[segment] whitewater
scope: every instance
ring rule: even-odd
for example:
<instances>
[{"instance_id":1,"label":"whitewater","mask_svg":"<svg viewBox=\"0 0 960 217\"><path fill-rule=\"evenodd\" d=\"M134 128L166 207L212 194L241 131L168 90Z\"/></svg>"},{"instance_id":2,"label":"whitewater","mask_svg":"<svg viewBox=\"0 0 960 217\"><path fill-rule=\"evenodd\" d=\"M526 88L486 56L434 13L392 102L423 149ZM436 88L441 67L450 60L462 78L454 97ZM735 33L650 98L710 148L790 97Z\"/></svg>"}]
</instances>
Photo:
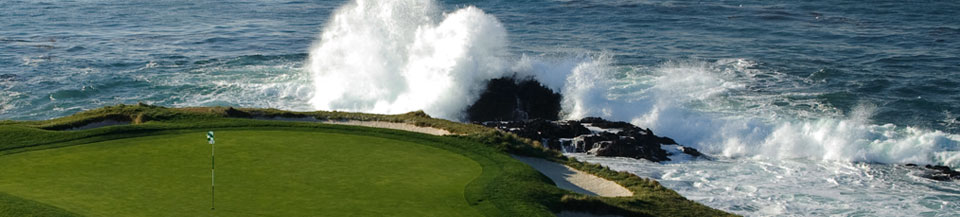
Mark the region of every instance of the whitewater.
<instances>
[{"instance_id":1,"label":"whitewater","mask_svg":"<svg viewBox=\"0 0 960 217\"><path fill-rule=\"evenodd\" d=\"M949 213L960 211L960 189L955 183L941 184L909 176L910 170L894 166L909 163L960 166L960 136L939 131L870 122L877 106L863 102L847 113L815 102L809 108L801 110L772 105L781 95L751 94L749 88L767 82L789 82L789 76L756 70L757 63L751 59L687 60L670 61L652 66L620 66L605 52L580 54L532 55L507 53L506 29L496 18L471 5L443 13L432 1L374 1L356 0L338 9L326 26L317 43L311 50L308 65L316 89L311 102L317 109L385 113L399 113L422 109L432 116L463 121L463 112L479 95L486 80L507 76L535 78L562 95L563 118L600 117L631 122L716 156L720 160L658 164L629 159L591 157L583 154L568 154L581 159L655 178L686 196L712 206L747 215L910 215L922 211Z\"/></svg>"},{"instance_id":2,"label":"whitewater","mask_svg":"<svg viewBox=\"0 0 960 217\"><path fill-rule=\"evenodd\" d=\"M656 163L633 159L567 155L657 180L688 198L719 209L747 216L948 216L960 214L960 186L955 181L939 182L917 177L918 171L901 166L908 163L960 166L960 78L954 76L960 69L960 27L954 13L960 6L953 2L906 3L792 2L787 1L647 2L591 0L581 1L478 1L469 3L427 0L308 2L294 0L262 2L233 1L229 3L108 1L91 3L0 1L0 19L14 21L0 24L0 119L32 120L52 118L106 105L141 102L165 106L223 106L266 107L295 110L336 110L395 114L419 110L436 117L465 122L464 110L478 98L487 80L507 76L533 78L562 95L562 118L600 117L628 122L696 148L716 159Z\"/></svg>"}]
</instances>

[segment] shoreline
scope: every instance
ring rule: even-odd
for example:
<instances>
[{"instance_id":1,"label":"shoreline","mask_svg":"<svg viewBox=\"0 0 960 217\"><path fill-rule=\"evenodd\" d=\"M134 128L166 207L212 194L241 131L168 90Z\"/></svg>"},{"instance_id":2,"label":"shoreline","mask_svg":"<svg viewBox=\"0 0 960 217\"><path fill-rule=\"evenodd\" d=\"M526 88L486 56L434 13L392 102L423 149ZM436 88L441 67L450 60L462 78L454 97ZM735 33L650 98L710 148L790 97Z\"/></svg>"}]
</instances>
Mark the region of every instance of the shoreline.
<instances>
[{"instance_id":1,"label":"shoreline","mask_svg":"<svg viewBox=\"0 0 960 217\"><path fill-rule=\"evenodd\" d=\"M555 151L545 148L535 141L509 132L474 124L469 124L433 118L420 111L392 115L329 111L294 112L275 109L219 107L200 107L170 108L143 104L128 105L123 104L79 112L73 115L43 121L16 121L0 126L6 133L19 136L11 144L0 144L1 153L15 153L76 145L96 140L116 138L113 134L125 134L119 137L134 137L149 134L158 130L173 130L265 126L296 126L310 128L312 124L293 124L271 123L260 121L295 122L393 129L408 132L410 136L420 135L458 144L463 143L477 143L476 150L488 150L498 158L511 159L510 167L498 169L529 174L517 177L534 178L550 188L526 188L528 193L517 195L508 190L497 194L503 196L519 196L535 194L547 194L536 199L529 198L522 201L537 203L537 207L549 208L554 215L588 214L592 216L613 215L633 216L638 215L665 216L734 216L729 213L689 200L653 180L622 171L614 171L607 167L566 157ZM530 164L512 156L531 156L537 163ZM538 169L538 164L543 164L555 170ZM477 200L485 208L486 200ZM568 182L573 187L559 186ZM513 184L534 183L521 181ZM576 188L593 191L577 191ZM74 128L91 127L81 130ZM591 189L600 186L600 190Z\"/></svg>"}]
</instances>

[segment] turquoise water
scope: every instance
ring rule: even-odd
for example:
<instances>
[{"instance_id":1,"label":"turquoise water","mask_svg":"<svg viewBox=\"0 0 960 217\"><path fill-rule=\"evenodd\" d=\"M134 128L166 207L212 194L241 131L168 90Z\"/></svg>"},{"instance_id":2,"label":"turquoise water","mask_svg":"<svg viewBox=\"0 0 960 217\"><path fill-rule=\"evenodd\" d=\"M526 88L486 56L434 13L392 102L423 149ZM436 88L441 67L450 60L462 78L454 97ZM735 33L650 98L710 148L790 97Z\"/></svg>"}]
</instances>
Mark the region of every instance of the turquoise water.
<instances>
[{"instance_id":1,"label":"turquoise water","mask_svg":"<svg viewBox=\"0 0 960 217\"><path fill-rule=\"evenodd\" d=\"M596 116L632 122L718 157L718 161L655 164L627 159L599 159L577 156L657 179L690 198L718 208L746 215L859 216L915 215L948 216L960 212L956 182L941 183L920 179L894 165L910 163L960 165L960 26L957 2L749 1L629 1L625 0L533 1L445 1L415 0L379 1L114 1L108 0L30 1L6 0L0 6L0 119L43 120L107 105L141 102L165 106L222 106L267 107L297 110L339 110L398 113L421 109L436 117L461 120L463 110L476 98L484 80L507 75L532 76L563 95L563 118Z\"/></svg>"}]
</instances>

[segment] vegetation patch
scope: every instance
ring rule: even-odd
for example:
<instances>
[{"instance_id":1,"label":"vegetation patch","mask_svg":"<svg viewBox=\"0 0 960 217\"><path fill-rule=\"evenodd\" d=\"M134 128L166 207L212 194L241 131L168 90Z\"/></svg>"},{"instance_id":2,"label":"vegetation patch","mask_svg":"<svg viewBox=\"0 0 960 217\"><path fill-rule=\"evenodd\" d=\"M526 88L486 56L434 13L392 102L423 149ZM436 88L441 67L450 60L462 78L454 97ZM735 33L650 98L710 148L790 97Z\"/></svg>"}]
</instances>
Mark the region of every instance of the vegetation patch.
<instances>
[{"instance_id":1,"label":"vegetation patch","mask_svg":"<svg viewBox=\"0 0 960 217\"><path fill-rule=\"evenodd\" d=\"M686 199L675 192L660 185L654 180L639 177L630 173L614 171L600 165L581 162L544 148L538 142L486 127L432 118L422 112L414 112L397 115L387 115L329 111L295 112L271 109L216 107L170 108L140 104L111 106L82 112L72 116L42 121L6 121L0 124L0 134L5 140L0 146L0 159L10 157L17 153L65 147L127 138L162 135L172 136L211 129L232 130L270 130L313 131L353 135L357 134L427 145L463 155L477 163L483 168L482 173L466 186L463 192L468 204L487 216L549 216L562 210L631 216L720 216L729 214ZM635 196L608 198L584 195L560 189L552 185L550 180L528 166L509 157L507 153L548 159L617 182L633 192ZM443 129L455 134L441 137L391 130L301 122L290 122L259 120L274 117L295 118L313 117L319 120L349 120L394 122ZM131 124L74 131L58 131L110 118L129 120ZM20 216L1 212L0 216Z\"/></svg>"}]
</instances>

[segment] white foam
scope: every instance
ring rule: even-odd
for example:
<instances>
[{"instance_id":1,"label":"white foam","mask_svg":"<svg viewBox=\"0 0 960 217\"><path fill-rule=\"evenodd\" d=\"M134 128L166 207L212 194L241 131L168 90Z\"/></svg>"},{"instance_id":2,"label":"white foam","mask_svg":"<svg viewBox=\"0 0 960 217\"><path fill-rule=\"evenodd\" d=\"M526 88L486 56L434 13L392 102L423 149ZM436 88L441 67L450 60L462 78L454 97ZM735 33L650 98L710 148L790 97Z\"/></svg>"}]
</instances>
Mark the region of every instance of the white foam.
<instances>
[{"instance_id":1,"label":"white foam","mask_svg":"<svg viewBox=\"0 0 960 217\"><path fill-rule=\"evenodd\" d=\"M637 69L614 80L614 68L601 60L583 64L571 71L564 89L564 111L568 119L597 116L615 120L629 120L636 125L650 128L659 135L671 137L681 144L693 146L707 153L729 157L780 159L803 159L854 162L941 164L955 167L960 165L960 136L938 131L884 124L878 125L871 123L870 118L875 107L866 103L849 114L837 116L829 112L810 112L819 116L804 117L769 104L767 99L752 101L757 98L768 98L781 96L757 96L736 98L730 95L743 95L749 85L756 85L753 78L735 69L750 67L749 61L719 61L715 62L693 61L671 62L649 69ZM731 65L734 70L726 70L725 65ZM754 111L748 107L761 107Z\"/></svg>"},{"instance_id":2,"label":"white foam","mask_svg":"<svg viewBox=\"0 0 960 217\"><path fill-rule=\"evenodd\" d=\"M420 110L437 117L462 121L464 109L476 100L485 81L515 72L522 76L531 76L563 95L562 103L563 117L570 119L597 116L613 120L626 120L709 154L730 157L784 159L803 159L854 162L908 163L960 165L960 136L943 132L889 124L875 124L870 121L871 110L869 104L847 115L815 98L820 94L804 89L804 78L793 78L782 73L758 70L756 61L739 58L705 61L693 60L671 61L655 66L617 66L608 54L584 52L546 56L521 55L512 59L506 52L506 31L497 19L470 5L445 14L433 0L368 1L355 0L342 7L333 15L310 54L307 67L312 79L313 94L310 103L315 109L386 113L399 113ZM756 87L786 89L765 92L755 91Z\"/></svg>"},{"instance_id":3,"label":"white foam","mask_svg":"<svg viewBox=\"0 0 960 217\"><path fill-rule=\"evenodd\" d=\"M676 191L685 197L715 208L746 216L903 216L948 214L960 212L960 202L954 192L960 190L955 182L939 182L913 176L913 170L893 165L796 160L726 159L711 161L688 161L664 164L626 158L595 157L580 153L566 155L594 163L599 163L614 170L631 172L643 177L654 178L666 187Z\"/></svg>"},{"instance_id":4,"label":"white foam","mask_svg":"<svg viewBox=\"0 0 960 217\"><path fill-rule=\"evenodd\" d=\"M500 77L505 74L506 65L501 58L506 55L506 30L496 18L471 5L444 15L433 0L407 0L385 1L356 0L340 8L326 25L317 43L311 50L308 65L309 70L313 77L314 96L311 102L317 110L339 110L396 114L420 109L433 116L456 120L461 119L462 111L479 96L484 80Z\"/></svg>"},{"instance_id":5,"label":"white foam","mask_svg":"<svg viewBox=\"0 0 960 217\"><path fill-rule=\"evenodd\" d=\"M158 86L181 87L191 87L199 81L203 81L210 86L196 93L172 96L155 101L135 99L150 104L164 104L169 103L176 107L191 106L207 106L230 105L241 107L275 108L288 110L303 111L314 110L307 102L312 97L313 91L309 81L303 73L302 67L295 63L282 63L271 65L255 65L233 66L207 67L193 70L189 73L182 73L175 76L161 73L140 76L139 80ZM149 96L136 96L142 98L152 98Z\"/></svg>"},{"instance_id":6,"label":"white foam","mask_svg":"<svg viewBox=\"0 0 960 217\"><path fill-rule=\"evenodd\" d=\"M6 113L6 112L16 108L17 104L15 99L19 98L19 97L23 96L23 94L19 92L11 91L3 89L0 89L0 115L2 115Z\"/></svg>"},{"instance_id":7,"label":"white foam","mask_svg":"<svg viewBox=\"0 0 960 217\"><path fill-rule=\"evenodd\" d=\"M583 126L592 132L592 133L597 134L604 132L606 132L616 134L622 131L622 129L616 128L612 128L606 129L594 126L592 124L586 123L588 124L582 124Z\"/></svg>"},{"instance_id":8,"label":"white foam","mask_svg":"<svg viewBox=\"0 0 960 217\"><path fill-rule=\"evenodd\" d=\"M939 131L871 122L874 107L866 103L849 113L825 103L805 84L819 81L759 69L757 61L739 58L704 61L695 60L671 61L655 66L619 66L611 56L604 53L558 51L536 56L524 54L512 59L504 50L507 45L506 32L497 19L471 6L445 14L432 0L407 0L385 1L354 0L337 11L310 52L307 68L312 78L313 95L310 103L316 109L387 113L400 113L421 109L435 117L460 120L464 109L475 100L484 81L511 73L533 77L550 88L563 94L563 117L570 119L597 116L612 120L625 120L720 159L716 161L687 161L677 158L673 163L659 164L628 158L593 157L584 153L570 154L586 160L656 179L690 199L739 214L767 216L792 215L871 215L890 216L915 215L926 212L956 213L960 206L949 192L957 191L956 187L914 177L889 165L872 165L859 162L943 164L954 167L960 166L960 136ZM664 145L664 149L678 156L686 156L676 146ZM957 118L948 114L944 124L956 124Z\"/></svg>"},{"instance_id":9,"label":"white foam","mask_svg":"<svg viewBox=\"0 0 960 217\"><path fill-rule=\"evenodd\" d=\"M661 148L669 154L668 158L671 160L665 162L674 163L694 160L697 158L683 152L683 147L679 145L665 145L661 144Z\"/></svg>"}]
</instances>

